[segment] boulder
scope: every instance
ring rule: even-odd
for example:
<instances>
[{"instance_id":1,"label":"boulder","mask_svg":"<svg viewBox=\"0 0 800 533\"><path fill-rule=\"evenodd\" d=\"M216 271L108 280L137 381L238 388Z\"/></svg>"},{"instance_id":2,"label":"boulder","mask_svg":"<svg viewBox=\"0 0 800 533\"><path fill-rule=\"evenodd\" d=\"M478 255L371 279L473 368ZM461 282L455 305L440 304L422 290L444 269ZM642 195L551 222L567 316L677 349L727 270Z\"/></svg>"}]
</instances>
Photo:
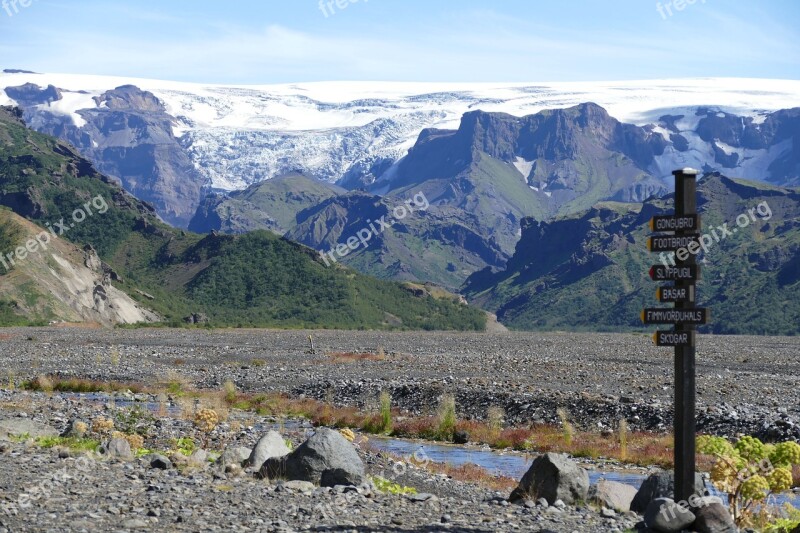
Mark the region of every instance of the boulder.
<instances>
[{"instance_id":1,"label":"boulder","mask_svg":"<svg viewBox=\"0 0 800 533\"><path fill-rule=\"evenodd\" d=\"M284 484L284 488L292 490L296 492L307 493L315 491L315 484L305 481L293 480L291 481L286 481Z\"/></svg>"},{"instance_id":2,"label":"boulder","mask_svg":"<svg viewBox=\"0 0 800 533\"><path fill-rule=\"evenodd\" d=\"M0 437L17 436L28 436L32 438L47 437L54 437L59 436L59 431L51 426L22 418L0 420Z\"/></svg>"},{"instance_id":3,"label":"boulder","mask_svg":"<svg viewBox=\"0 0 800 533\"><path fill-rule=\"evenodd\" d=\"M560 499L566 504L570 504L587 499L589 484L588 473L565 454L548 453L537 458L523 477L518 486L512 493L510 498L511 502L520 502L529 499L545 498L550 506Z\"/></svg>"},{"instance_id":4,"label":"boulder","mask_svg":"<svg viewBox=\"0 0 800 533\"><path fill-rule=\"evenodd\" d=\"M290 454L279 458L270 458L265 462L260 471L261 476L266 478L307 481L316 484L321 484L324 476L327 484L342 482L348 485L361 485L366 478L364 465L352 444L345 439L339 432L326 428L322 428Z\"/></svg>"},{"instance_id":5,"label":"boulder","mask_svg":"<svg viewBox=\"0 0 800 533\"><path fill-rule=\"evenodd\" d=\"M150 464L151 468L165 470L171 469L173 465L171 461L166 457L162 455L158 454L153 454L150 458Z\"/></svg>"},{"instance_id":6,"label":"boulder","mask_svg":"<svg viewBox=\"0 0 800 533\"><path fill-rule=\"evenodd\" d=\"M671 470L650 475L643 483L631 503L630 510L640 514L644 513L650 503L657 498L674 498L674 474ZM698 496L706 496L705 484L701 475L696 473L695 482L695 491Z\"/></svg>"},{"instance_id":7,"label":"boulder","mask_svg":"<svg viewBox=\"0 0 800 533\"><path fill-rule=\"evenodd\" d=\"M341 468L332 468L322 472L320 480L320 485L323 487L350 486L357 486L362 483L364 479L360 474Z\"/></svg>"},{"instance_id":8,"label":"boulder","mask_svg":"<svg viewBox=\"0 0 800 533\"><path fill-rule=\"evenodd\" d=\"M694 510L696 518L693 528L697 533L738 533L738 527L736 526L730 513L724 504L717 498L713 498L703 504Z\"/></svg>"},{"instance_id":9,"label":"boulder","mask_svg":"<svg viewBox=\"0 0 800 533\"><path fill-rule=\"evenodd\" d=\"M648 506L644 515L644 521L646 526L659 533L677 533L689 528L695 522L695 515L686 508L679 505L669 498L655 498Z\"/></svg>"},{"instance_id":10,"label":"boulder","mask_svg":"<svg viewBox=\"0 0 800 533\"><path fill-rule=\"evenodd\" d=\"M248 461L252 453L252 450L248 448L239 446L227 446L215 463L215 465L223 469L230 465L236 465L241 467L246 461Z\"/></svg>"},{"instance_id":11,"label":"boulder","mask_svg":"<svg viewBox=\"0 0 800 533\"><path fill-rule=\"evenodd\" d=\"M588 500L598 505L622 513L630 511L631 503L637 493L637 489L633 486L618 482L602 479L590 487L588 495Z\"/></svg>"},{"instance_id":12,"label":"boulder","mask_svg":"<svg viewBox=\"0 0 800 533\"><path fill-rule=\"evenodd\" d=\"M270 431L259 440L247 460L247 465L255 468L260 469L268 459L279 458L288 455L291 451L286 444L282 436L277 431Z\"/></svg>"},{"instance_id":13,"label":"boulder","mask_svg":"<svg viewBox=\"0 0 800 533\"><path fill-rule=\"evenodd\" d=\"M465 431L460 430L453 433L453 442L456 444L467 444L469 441L469 433Z\"/></svg>"},{"instance_id":14,"label":"boulder","mask_svg":"<svg viewBox=\"0 0 800 533\"><path fill-rule=\"evenodd\" d=\"M188 459L188 466L196 468L204 468L208 466L209 455L207 451L202 449L198 449L191 454Z\"/></svg>"},{"instance_id":15,"label":"boulder","mask_svg":"<svg viewBox=\"0 0 800 533\"><path fill-rule=\"evenodd\" d=\"M130 444L126 439L118 438L113 438L100 447L100 453L111 459L114 459L124 461L128 461L133 460L134 456Z\"/></svg>"}]
</instances>

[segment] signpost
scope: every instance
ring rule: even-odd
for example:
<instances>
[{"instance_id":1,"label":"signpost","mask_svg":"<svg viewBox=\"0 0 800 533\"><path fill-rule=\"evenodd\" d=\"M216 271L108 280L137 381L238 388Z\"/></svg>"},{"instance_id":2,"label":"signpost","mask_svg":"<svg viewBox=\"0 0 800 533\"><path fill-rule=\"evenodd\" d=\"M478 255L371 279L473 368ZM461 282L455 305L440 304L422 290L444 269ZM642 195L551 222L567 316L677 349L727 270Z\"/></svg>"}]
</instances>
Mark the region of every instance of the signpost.
<instances>
[{"instance_id":1,"label":"signpost","mask_svg":"<svg viewBox=\"0 0 800 533\"><path fill-rule=\"evenodd\" d=\"M656 298L663 303L674 303L674 308L650 308L642 310L641 319L646 324L674 324L674 330L656 332L653 338L656 346L675 347L675 404L674 433L675 491L674 498L676 502L689 501L694 492L694 482L696 466L695 453L696 423L695 419L696 377L695 331L697 325L706 324L709 319L709 310L695 307L696 297L695 284L701 273L694 253L676 254L675 266L657 265L651 268L649 274L652 280L673 283L658 289ZM674 235L655 235L648 240L648 250L655 252L674 252L681 248L690 249L696 246L701 221L696 212L696 182L698 171L687 168L673 172L675 179L675 216L655 216L650 222L650 230L658 232L672 232Z\"/></svg>"},{"instance_id":2,"label":"signpost","mask_svg":"<svg viewBox=\"0 0 800 533\"><path fill-rule=\"evenodd\" d=\"M700 278L700 270L698 265L692 264L678 265L677 262L675 267L670 266L656 265L651 268L649 273L651 278L655 281L686 281L691 282L692 288L694 282Z\"/></svg>"}]
</instances>

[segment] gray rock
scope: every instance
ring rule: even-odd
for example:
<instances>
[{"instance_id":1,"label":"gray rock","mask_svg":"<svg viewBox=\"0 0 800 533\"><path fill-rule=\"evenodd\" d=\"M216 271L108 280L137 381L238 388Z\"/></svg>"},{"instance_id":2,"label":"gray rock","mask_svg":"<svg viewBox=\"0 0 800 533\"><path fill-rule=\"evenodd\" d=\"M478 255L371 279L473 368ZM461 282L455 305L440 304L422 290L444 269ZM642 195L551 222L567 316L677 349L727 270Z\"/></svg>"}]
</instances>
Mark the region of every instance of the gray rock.
<instances>
[{"instance_id":1,"label":"gray rock","mask_svg":"<svg viewBox=\"0 0 800 533\"><path fill-rule=\"evenodd\" d=\"M587 472L565 454L547 453L537 458L523 477L518 486L511 494L510 501L519 502L529 498L543 498L547 500L548 504L552 505L559 499L568 504L586 500L589 487L589 478Z\"/></svg>"},{"instance_id":2,"label":"gray rock","mask_svg":"<svg viewBox=\"0 0 800 533\"><path fill-rule=\"evenodd\" d=\"M632 502L637 493L637 489L633 486L618 482L602 479L590 487L588 494L588 500L601 506L623 513L630 511Z\"/></svg>"},{"instance_id":3,"label":"gray rock","mask_svg":"<svg viewBox=\"0 0 800 533\"><path fill-rule=\"evenodd\" d=\"M695 515L688 508L684 508L677 504L672 499L666 498L655 498L648 506L644 515L644 523L651 529L660 533L676 533L686 529L693 524L695 520Z\"/></svg>"},{"instance_id":4,"label":"gray rock","mask_svg":"<svg viewBox=\"0 0 800 533\"><path fill-rule=\"evenodd\" d=\"M133 460L134 456L129 443L127 440L119 438L114 438L110 440L100 448L100 453L111 459L126 461Z\"/></svg>"},{"instance_id":5,"label":"gray rock","mask_svg":"<svg viewBox=\"0 0 800 533\"><path fill-rule=\"evenodd\" d=\"M642 514L645 512L649 504L657 498L674 498L674 474L671 470L650 475L643 483L630 505L630 510ZM695 482L695 491L698 496L706 496L705 484L701 475L696 473Z\"/></svg>"},{"instance_id":6,"label":"gray rock","mask_svg":"<svg viewBox=\"0 0 800 533\"><path fill-rule=\"evenodd\" d=\"M260 469L268 459L284 457L289 454L291 450L287 446L282 436L277 431L270 431L259 440L253 449L247 461L247 465L255 468Z\"/></svg>"},{"instance_id":7,"label":"gray rock","mask_svg":"<svg viewBox=\"0 0 800 533\"><path fill-rule=\"evenodd\" d=\"M44 437L50 437L59 436L59 431L51 426L20 418L0 420L0 436L29 436L33 438Z\"/></svg>"},{"instance_id":8,"label":"gray rock","mask_svg":"<svg viewBox=\"0 0 800 533\"><path fill-rule=\"evenodd\" d=\"M188 459L188 465L195 468L204 468L208 466L209 455L207 451L202 449L198 449L191 454Z\"/></svg>"},{"instance_id":9,"label":"gray rock","mask_svg":"<svg viewBox=\"0 0 800 533\"><path fill-rule=\"evenodd\" d=\"M417 493L419 494L414 494L407 496L408 500L413 502L420 503L431 501L436 501L439 499L435 495L428 493Z\"/></svg>"},{"instance_id":10,"label":"gray rock","mask_svg":"<svg viewBox=\"0 0 800 533\"><path fill-rule=\"evenodd\" d=\"M602 507L600 513L601 516L605 518L612 518L616 517L616 513L615 511L611 509L606 507Z\"/></svg>"},{"instance_id":11,"label":"gray rock","mask_svg":"<svg viewBox=\"0 0 800 533\"><path fill-rule=\"evenodd\" d=\"M363 483L363 476L341 468L327 469L322 474L320 480L320 485L323 487L350 486L356 486Z\"/></svg>"},{"instance_id":12,"label":"gray rock","mask_svg":"<svg viewBox=\"0 0 800 533\"><path fill-rule=\"evenodd\" d=\"M155 469L167 470L173 468L172 462L166 457L162 455L158 454L153 454L150 458L150 466Z\"/></svg>"},{"instance_id":13,"label":"gray rock","mask_svg":"<svg viewBox=\"0 0 800 533\"><path fill-rule=\"evenodd\" d=\"M297 480L291 480L287 481L283 484L285 488L298 492L306 493L313 492L316 488L314 484L310 482Z\"/></svg>"},{"instance_id":14,"label":"gray rock","mask_svg":"<svg viewBox=\"0 0 800 533\"><path fill-rule=\"evenodd\" d=\"M147 522L139 519L128 519L121 524L124 529L144 529L149 527Z\"/></svg>"},{"instance_id":15,"label":"gray rock","mask_svg":"<svg viewBox=\"0 0 800 533\"><path fill-rule=\"evenodd\" d=\"M323 473L330 470L342 470L343 472L331 472L326 475L326 480L346 478L349 483L356 486L361 485L366 479L364 466L353 445L338 432L327 428L322 428L294 451L283 457L267 459L260 471L262 477L271 479L282 478L289 480L302 480L317 484L322 482Z\"/></svg>"},{"instance_id":16,"label":"gray rock","mask_svg":"<svg viewBox=\"0 0 800 533\"><path fill-rule=\"evenodd\" d=\"M694 510L696 518L693 529L699 533L738 533L738 528L735 524L731 515L727 508L716 497L714 501L706 502Z\"/></svg>"},{"instance_id":17,"label":"gray rock","mask_svg":"<svg viewBox=\"0 0 800 533\"><path fill-rule=\"evenodd\" d=\"M248 448L239 446L228 446L214 464L224 469L230 465L242 466L248 460L252 453L252 450Z\"/></svg>"}]
</instances>

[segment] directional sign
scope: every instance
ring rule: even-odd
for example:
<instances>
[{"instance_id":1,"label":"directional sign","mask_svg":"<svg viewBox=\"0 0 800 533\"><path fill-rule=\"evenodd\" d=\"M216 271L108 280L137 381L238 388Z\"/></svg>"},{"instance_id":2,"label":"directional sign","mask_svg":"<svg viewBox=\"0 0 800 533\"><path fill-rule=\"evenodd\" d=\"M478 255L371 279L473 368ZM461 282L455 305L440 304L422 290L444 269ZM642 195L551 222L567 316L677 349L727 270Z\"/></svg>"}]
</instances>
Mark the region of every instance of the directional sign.
<instances>
[{"instance_id":1,"label":"directional sign","mask_svg":"<svg viewBox=\"0 0 800 533\"><path fill-rule=\"evenodd\" d=\"M651 278L656 281L697 281L700 277L700 269L699 265L670 266L662 265L655 265L650 268L649 274Z\"/></svg>"},{"instance_id":2,"label":"directional sign","mask_svg":"<svg viewBox=\"0 0 800 533\"><path fill-rule=\"evenodd\" d=\"M641 319L644 324L683 324L702 325L707 323L709 314L706 308L675 309L669 308L650 308L642 310Z\"/></svg>"},{"instance_id":3,"label":"directional sign","mask_svg":"<svg viewBox=\"0 0 800 533\"><path fill-rule=\"evenodd\" d=\"M655 344L660 347L695 347L695 330L689 331L656 331L653 338Z\"/></svg>"},{"instance_id":4,"label":"directional sign","mask_svg":"<svg viewBox=\"0 0 800 533\"><path fill-rule=\"evenodd\" d=\"M695 285L682 286L684 287L672 286L662 287L657 289L656 298L662 303L684 302L691 303L695 302Z\"/></svg>"},{"instance_id":5,"label":"directional sign","mask_svg":"<svg viewBox=\"0 0 800 533\"><path fill-rule=\"evenodd\" d=\"M696 247L699 251L699 235L695 234L689 235L675 235L655 236L648 238L648 249L652 252L662 252L675 251L682 248Z\"/></svg>"},{"instance_id":6,"label":"directional sign","mask_svg":"<svg viewBox=\"0 0 800 533\"><path fill-rule=\"evenodd\" d=\"M670 231L699 231L700 227L700 219L699 215L685 215L683 216L656 216L651 219L650 224L651 231L661 232Z\"/></svg>"}]
</instances>

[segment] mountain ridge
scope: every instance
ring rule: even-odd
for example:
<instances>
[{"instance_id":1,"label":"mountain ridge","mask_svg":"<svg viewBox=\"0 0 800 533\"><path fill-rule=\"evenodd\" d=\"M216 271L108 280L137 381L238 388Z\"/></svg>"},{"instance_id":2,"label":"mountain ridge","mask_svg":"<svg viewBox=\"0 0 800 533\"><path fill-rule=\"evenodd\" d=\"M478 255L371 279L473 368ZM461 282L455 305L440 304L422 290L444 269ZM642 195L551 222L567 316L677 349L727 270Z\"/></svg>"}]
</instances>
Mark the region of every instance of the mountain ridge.
<instances>
[{"instance_id":1,"label":"mountain ridge","mask_svg":"<svg viewBox=\"0 0 800 533\"><path fill-rule=\"evenodd\" d=\"M113 180L97 172L91 163L62 141L26 128L19 109L0 108L0 204L13 209L41 227L54 228L72 251L76 246L97 251L85 259L104 280L85 296L98 296L98 286L107 294L116 290L163 317L163 324L178 326L189 320L211 326L405 329L485 329L487 318L485 312L465 305L455 295L419 293L411 286L378 280L340 267L326 267L315 251L261 230L238 236L213 234L199 235L172 228L158 218L153 207L128 194ZM51 275L46 268L0 274L0 284L11 284L0 295L0 318L11 323L27 320L39 321L38 305L11 305L3 298L32 293L13 284L19 273L37 273L41 282ZM16 244L14 235L0 235L0 243L11 248ZM70 319L56 309L46 319ZM77 287L72 299L77 302L86 291ZM98 209L94 216L85 213L92 205Z\"/></svg>"},{"instance_id":2,"label":"mountain ridge","mask_svg":"<svg viewBox=\"0 0 800 533\"><path fill-rule=\"evenodd\" d=\"M647 252L648 222L653 215L671 214L673 194L661 199L652 199L640 206L607 202L599 204L589 210L550 221L524 220L521 240L504 271L493 272L486 269L471 276L462 289L471 301L497 314L502 324L519 329L575 329L611 331L644 329L638 321L638 310L655 305L653 294L657 285L646 276L650 266L659 263L658 255ZM700 330L715 333L792 335L800 333L800 260L800 190L780 188L749 181L728 178L718 173L705 175L698 185L698 210L702 215L704 233L725 223L734 228L738 217L766 202L770 216L757 218L714 245L701 264L703 275L698 283L699 305L712 308L712 323Z\"/></svg>"}]
</instances>

